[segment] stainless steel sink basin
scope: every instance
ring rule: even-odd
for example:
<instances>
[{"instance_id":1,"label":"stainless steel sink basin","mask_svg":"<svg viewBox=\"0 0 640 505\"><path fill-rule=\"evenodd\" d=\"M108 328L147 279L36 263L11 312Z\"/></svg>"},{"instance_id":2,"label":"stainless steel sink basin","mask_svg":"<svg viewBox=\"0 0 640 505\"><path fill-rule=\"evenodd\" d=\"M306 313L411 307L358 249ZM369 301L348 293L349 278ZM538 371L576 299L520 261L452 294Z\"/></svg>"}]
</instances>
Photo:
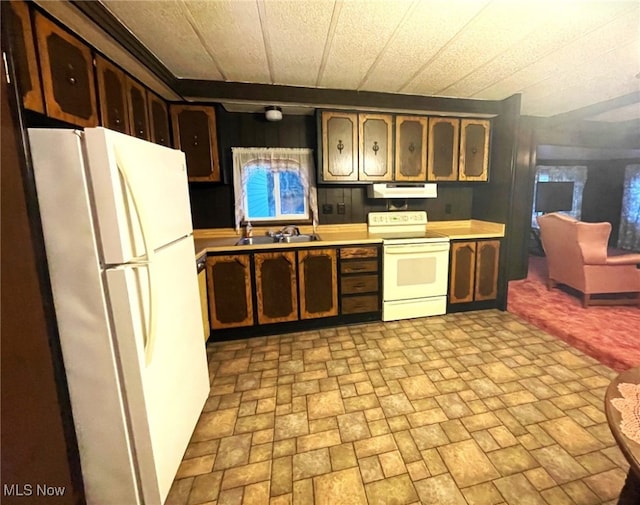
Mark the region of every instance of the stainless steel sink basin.
<instances>
[{"instance_id":1,"label":"stainless steel sink basin","mask_svg":"<svg viewBox=\"0 0 640 505\"><path fill-rule=\"evenodd\" d=\"M287 243L292 243L305 242L321 240L320 239L319 235L315 234L300 234L298 235L283 236L280 240L280 242Z\"/></svg>"},{"instance_id":2,"label":"stainless steel sink basin","mask_svg":"<svg viewBox=\"0 0 640 505\"><path fill-rule=\"evenodd\" d=\"M235 245L237 246L250 245L257 245L279 243L297 243L315 241L321 240L318 234L300 234L299 235L281 236L276 235L274 236L259 236L244 238L240 239Z\"/></svg>"},{"instance_id":3,"label":"stainless steel sink basin","mask_svg":"<svg viewBox=\"0 0 640 505\"><path fill-rule=\"evenodd\" d=\"M235 245L239 246L244 245L250 245L271 244L279 242L276 237L264 236L257 236L255 237L248 237L240 239Z\"/></svg>"}]
</instances>

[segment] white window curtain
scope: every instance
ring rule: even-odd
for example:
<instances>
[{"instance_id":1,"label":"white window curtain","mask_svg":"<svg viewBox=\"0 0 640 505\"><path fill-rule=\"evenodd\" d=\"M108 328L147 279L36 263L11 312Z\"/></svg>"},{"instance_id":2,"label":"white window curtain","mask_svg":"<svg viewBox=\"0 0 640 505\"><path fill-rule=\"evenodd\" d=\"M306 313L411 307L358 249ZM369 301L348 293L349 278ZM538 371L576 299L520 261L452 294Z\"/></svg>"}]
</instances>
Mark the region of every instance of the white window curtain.
<instances>
[{"instance_id":1,"label":"white window curtain","mask_svg":"<svg viewBox=\"0 0 640 505\"><path fill-rule=\"evenodd\" d=\"M246 184L252 167L268 167L273 171L297 171L300 175L304 190L304 195L307 200L310 217L315 228L318 221L317 193L315 183L315 171L313 157L313 150L304 148L246 148L232 147L233 161L233 178L235 202L235 217L236 231L238 231L247 214L245 207L246 203Z\"/></svg>"},{"instance_id":2,"label":"white window curtain","mask_svg":"<svg viewBox=\"0 0 640 505\"><path fill-rule=\"evenodd\" d=\"M621 220L619 231L618 247L622 249L640 252L640 165L636 164L634 165L628 165L625 169L625 177Z\"/></svg>"}]
</instances>

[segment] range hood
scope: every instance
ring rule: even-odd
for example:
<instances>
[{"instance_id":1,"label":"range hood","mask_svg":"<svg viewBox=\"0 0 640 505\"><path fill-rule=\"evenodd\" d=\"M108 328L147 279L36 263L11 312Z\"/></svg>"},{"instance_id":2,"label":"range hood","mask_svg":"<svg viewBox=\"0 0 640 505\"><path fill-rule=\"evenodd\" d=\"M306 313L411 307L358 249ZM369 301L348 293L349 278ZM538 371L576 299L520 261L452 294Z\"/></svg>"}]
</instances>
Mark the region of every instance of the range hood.
<instances>
[{"instance_id":1,"label":"range hood","mask_svg":"<svg viewBox=\"0 0 640 505\"><path fill-rule=\"evenodd\" d=\"M373 198L403 199L412 198L437 198L437 185L434 183L403 183L397 182L395 183L379 183L373 184L368 187L368 197Z\"/></svg>"}]
</instances>

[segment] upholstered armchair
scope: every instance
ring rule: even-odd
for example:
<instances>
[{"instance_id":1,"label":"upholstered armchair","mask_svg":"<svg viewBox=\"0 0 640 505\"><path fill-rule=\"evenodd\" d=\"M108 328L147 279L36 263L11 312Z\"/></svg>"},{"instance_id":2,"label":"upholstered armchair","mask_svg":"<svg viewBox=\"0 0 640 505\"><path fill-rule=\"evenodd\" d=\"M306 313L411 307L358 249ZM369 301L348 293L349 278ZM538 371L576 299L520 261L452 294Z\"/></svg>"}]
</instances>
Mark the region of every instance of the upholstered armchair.
<instances>
[{"instance_id":1,"label":"upholstered armchair","mask_svg":"<svg viewBox=\"0 0 640 505\"><path fill-rule=\"evenodd\" d=\"M548 289L552 289L557 284L563 284L582 292L582 303L585 308L592 304L640 304L640 254L627 254L608 257L607 246L612 224L607 222L595 223L582 222L560 213L552 213L537 217L542 243L547 259L548 269ZM626 294L621 297L592 298L592 294ZM635 297L630 297L628 293L635 293Z\"/></svg>"}]
</instances>

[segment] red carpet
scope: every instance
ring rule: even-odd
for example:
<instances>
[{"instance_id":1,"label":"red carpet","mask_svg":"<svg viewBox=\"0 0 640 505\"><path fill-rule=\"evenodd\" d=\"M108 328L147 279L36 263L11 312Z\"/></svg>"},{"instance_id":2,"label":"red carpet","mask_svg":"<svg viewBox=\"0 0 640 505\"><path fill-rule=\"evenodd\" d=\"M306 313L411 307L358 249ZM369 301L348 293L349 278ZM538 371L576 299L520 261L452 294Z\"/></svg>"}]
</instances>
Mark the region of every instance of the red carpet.
<instances>
[{"instance_id":1,"label":"red carpet","mask_svg":"<svg viewBox=\"0 0 640 505\"><path fill-rule=\"evenodd\" d=\"M620 371L636 366L640 366L640 308L632 306L593 306L586 309L582 308L580 298L571 294L569 288L562 286L549 291L546 287L547 270L545 257L530 256L528 278L509 282L508 311L514 313L548 333L561 339L613 369Z\"/></svg>"}]
</instances>

